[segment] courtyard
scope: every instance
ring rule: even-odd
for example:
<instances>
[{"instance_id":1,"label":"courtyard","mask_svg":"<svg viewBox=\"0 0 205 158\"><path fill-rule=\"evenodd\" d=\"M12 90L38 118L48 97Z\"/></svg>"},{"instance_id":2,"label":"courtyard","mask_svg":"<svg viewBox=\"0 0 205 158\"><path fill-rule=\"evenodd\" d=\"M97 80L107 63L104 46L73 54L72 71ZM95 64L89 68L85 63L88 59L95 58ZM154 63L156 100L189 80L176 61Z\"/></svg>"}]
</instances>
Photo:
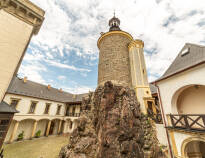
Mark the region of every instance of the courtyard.
<instances>
[{"instance_id":1,"label":"courtyard","mask_svg":"<svg viewBox=\"0 0 205 158\"><path fill-rule=\"evenodd\" d=\"M50 136L48 137L44 137L31 140L26 140L22 142L17 142L10 144L6 144L3 146L4 150L4 157L7 158L57 158L61 148L67 144L68 144L68 136Z\"/></svg>"}]
</instances>

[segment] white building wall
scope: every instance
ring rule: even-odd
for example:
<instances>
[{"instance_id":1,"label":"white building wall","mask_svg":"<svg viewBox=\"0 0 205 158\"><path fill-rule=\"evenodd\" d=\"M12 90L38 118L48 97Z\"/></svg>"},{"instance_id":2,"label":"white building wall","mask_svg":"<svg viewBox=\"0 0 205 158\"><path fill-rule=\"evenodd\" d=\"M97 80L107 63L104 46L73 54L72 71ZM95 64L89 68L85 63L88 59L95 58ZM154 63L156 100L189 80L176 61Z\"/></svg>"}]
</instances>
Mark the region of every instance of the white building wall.
<instances>
[{"instance_id":1,"label":"white building wall","mask_svg":"<svg viewBox=\"0 0 205 158\"><path fill-rule=\"evenodd\" d=\"M166 129L164 128L164 124L156 124L156 128L157 136L158 139L160 144L163 145L168 146L167 136L166 133Z\"/></svg>"},{"instance_id":2,"label":"white building wall","mask_svg":"<svg viewBox=\"0 0 205 158\"><path fill-rule=\"evenodd\" d=\"M26 46L29 41L31 35L33 30L33 26L30 25L10 14L6 12L2 9L0 9L0 38L1 36L0 43L0 72L0 79L1 77L0 84L0 101L1 101L7 89L15 71L18 64Z\"/></svg>"},{"instance_id":3,"label":"white building wall","mask_svg":"<svg viewBox=\"0 0 205 158\"><path fill-rule=\"evenodd\" d=\"M161 98L161 103L162 103L165 115L166 124L168 124L168 121L166 115L170 114L178 114L177 107L177 99L180 93L185 89L190 86L197 85L205 85L205 64L203 64L196 67L190 69L186 71L180 73L169 78L163 80L157 83L160 92ZM197 134L189 134L186 132L183 133L178 131L174 131L174 137L178 154L178 156L182 156L181 150L183 141L189 138L197 136ZM205 108L202 108L200 114L205 114ZM192 113L192 110L190 110L190 113Z\"/></svg>"},{"instance_id":4,"label":"white building wall","mask_svg":"<svg viewBox=\"0 0 205 158\"><path fill-rule=\"evenodd\" d=\"M163 104L165 114L171 114L169 113L176 114L177 114L176 101L175 99L178 91L179 92L182 87L184 87L192 85L205 85L205 64L204 64L197 67L193 68L181 73L167 79L163 80L156 84L159 86L162 103L162 106ZM205 114L205 109L202 109L201 113Z\"/></svg>"},{"instance_id":5,"label":"white building wall","mask_svg":"<svg viewBox=\"0 0 205 158\"><path fill-rule=\"evenodd\" d=\"M18 117L19 118L18 116L37 116L41 115L44 116L48 116L49 119L49 116L64 116L65 111L65 107L66 105L64 103L52 101L40 99L30 97L22 96L11 94L6 94L4 101L8 103L9 105L11 102L11 98L15 98L20 99L18 104L17 106L17 110L20 112L15 114L14 119ZM32 101L36 101L38 102L36 106L36 108L34 114L28 114L30 108L31 102ZM46 105L46 103L51 103L50 109L49 110L49 114L44 114L45 109ZM61 106L60 115L56 115L58 105L63 105ZM39 118L41 118L40 116ZM24 119L23 117L22 119Z\"/></svg>"}]
</instances>

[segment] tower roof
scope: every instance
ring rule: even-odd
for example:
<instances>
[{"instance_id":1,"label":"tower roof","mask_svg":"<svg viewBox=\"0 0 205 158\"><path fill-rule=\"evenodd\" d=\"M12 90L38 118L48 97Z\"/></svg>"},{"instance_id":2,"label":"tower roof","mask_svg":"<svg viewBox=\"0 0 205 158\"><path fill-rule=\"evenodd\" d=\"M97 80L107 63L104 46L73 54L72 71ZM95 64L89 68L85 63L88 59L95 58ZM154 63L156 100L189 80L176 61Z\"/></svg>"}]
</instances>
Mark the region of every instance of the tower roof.
<instances>
[{"instance_id":1,"label":"tower roof","mask_svg":"<svg viewBox=\"0 0 205 158\"><path fill-rule=\"evenodd\" d=\"M115 12L113 17L113 19L112 17L109 21L109 25L110 27L109 31L120 31L120 26L119 28L120 22L120 20L119 19L115 17Z\"/></svg>"}]
</instances>

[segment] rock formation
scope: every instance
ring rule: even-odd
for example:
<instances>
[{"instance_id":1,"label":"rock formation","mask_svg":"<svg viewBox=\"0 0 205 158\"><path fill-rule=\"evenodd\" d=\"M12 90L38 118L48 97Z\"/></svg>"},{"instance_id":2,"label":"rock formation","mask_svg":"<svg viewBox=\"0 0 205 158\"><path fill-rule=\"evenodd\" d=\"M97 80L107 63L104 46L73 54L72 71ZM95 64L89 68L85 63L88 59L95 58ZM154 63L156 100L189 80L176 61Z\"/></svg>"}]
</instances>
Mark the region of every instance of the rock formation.
<instances>
[{"instance_id":1,"label":"rock formation","mask_svg":"<svg viewBox=\"0 0 205 158\"><path fill-rule=\"evenodd\" d=\"M114 85L108 81L102 86L97 88L94 93L90 93L88 97L83 100L81 112L81 116L78 120L78 124L77 127L70 136L68 145L62 148L58 158L140 158L149 157L156 158L160 157L161 152L160 151L154 129L152 125L152 121L146 116L140 112L140 106L136 98L135 92L132 89L118 85Z\"/></svg>"}]
</instances>

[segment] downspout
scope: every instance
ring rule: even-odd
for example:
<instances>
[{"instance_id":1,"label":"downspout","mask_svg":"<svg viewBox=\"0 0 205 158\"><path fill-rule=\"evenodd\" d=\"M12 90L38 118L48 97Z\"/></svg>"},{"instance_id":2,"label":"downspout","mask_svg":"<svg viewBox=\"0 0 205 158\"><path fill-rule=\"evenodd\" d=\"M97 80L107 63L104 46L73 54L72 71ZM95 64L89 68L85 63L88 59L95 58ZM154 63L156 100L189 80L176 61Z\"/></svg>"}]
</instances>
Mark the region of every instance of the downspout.
<instances>
[{"instance_id":1,"label":"downspout","mask_svg":"<svg viewBox=\"0 0 205 158\"><path fill-rule=\"evenodd\" d=\"M166 127L167 127L166 120L165 119L165 115L163 107L160 93L160 88L159 90L158 84L157 86L155 82L155 85L157 88L159 100L160 102L159 101L161 110L162 113L162 116L165 127L165 129L167 137L169 148L171 156L171 158L174 158L173 155L170 141L168 131Z\"/></svg>"}]
</instances>

